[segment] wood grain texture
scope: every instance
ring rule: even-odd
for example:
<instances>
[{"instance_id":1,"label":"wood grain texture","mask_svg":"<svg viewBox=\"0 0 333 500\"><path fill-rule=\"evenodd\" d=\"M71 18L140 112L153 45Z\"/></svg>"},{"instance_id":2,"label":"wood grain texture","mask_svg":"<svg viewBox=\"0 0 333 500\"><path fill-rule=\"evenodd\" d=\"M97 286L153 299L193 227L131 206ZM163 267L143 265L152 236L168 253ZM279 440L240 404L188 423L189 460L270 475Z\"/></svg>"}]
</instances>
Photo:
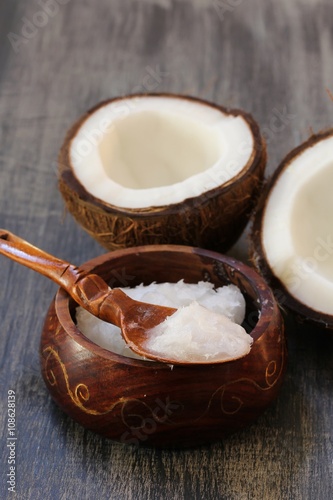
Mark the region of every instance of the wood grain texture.
<instances>
[{"instance_id":1,"label":"wood grain texture","mask_svg":"<svg viewBox=\"0 0 333 500\"><path fill-rule=\"evenodd\" d=\"M0 14L0 225L54 254L78 264L103 253L103 249L79 228L69 215L64 217L64 208L57 186L56 162L58 151L68 127L85 111L101 100L128 93L146 91L186 93L250 112L259 123L267 141L269 159L268 172L272 173L286 154L310 135L333 125L333 103L328 93L333 91L332 55L333 49L332 27L333 7L331 0L246 0L194 0L74 0L49 2L57 6L52 15L40 16L42 2L17 0L1 2ZM44 278L5 259L1 259L0 316L1 321L0 352L1 498L36 499L209 499L236 500L259 499L326 500L331 497L333 485L332 417L333 413L333 337L309 327L297 326L292 317L288 318L289 364L286 380L278 401L249 429L208 447L180 452L133 449L112 443L84 430L68 418L53 404L40 375L38 352L40 335L46 311L57 287ZM17 496L6 490L7 391L16 390L17 444ZM231 252L246 259L246 237ZM11 33L17 35L21 43L16 45L7 36Z\"/></svg>"}]
</instances>

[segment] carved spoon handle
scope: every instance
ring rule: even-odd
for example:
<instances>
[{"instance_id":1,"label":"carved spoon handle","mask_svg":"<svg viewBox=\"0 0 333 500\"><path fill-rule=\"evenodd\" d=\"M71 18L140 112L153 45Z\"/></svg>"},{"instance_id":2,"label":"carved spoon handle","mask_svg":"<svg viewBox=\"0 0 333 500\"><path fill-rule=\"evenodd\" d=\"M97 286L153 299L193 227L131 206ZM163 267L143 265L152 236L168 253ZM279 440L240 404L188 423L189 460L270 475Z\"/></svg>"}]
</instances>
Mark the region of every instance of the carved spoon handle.
<instances>
[{"instance_id":1,"label":"carved spoon handle","mask_svg":"<svg viewBox=\"0 0 333 500\"><path fill-rule=\"evenodd\" d=\"M0 253L23 265L32 269L49 278L67 290L68 287L73 286L80 276L80 272L78 268L67 262L57 258L45 252L6 230L0 229Z\"/></svg>"},{"instance_id":2,"label":"carved spoon handle","mask_svg":"<svg viewBox=\"0 0 333 500\"><path fill-rule=\"evenodd\" d=\"M119 326L122 302L126 296L121 290L111 290L102 278L94 274L87 274L79 268L65 261L45 252L6 230L0 228L0 253L21 264L51 279L67 291L74 299L77 303L95 315L104 319L100 313L103 302L108 298L108 304L107 321L115 324Z\"/></svg>"}]
</instances>

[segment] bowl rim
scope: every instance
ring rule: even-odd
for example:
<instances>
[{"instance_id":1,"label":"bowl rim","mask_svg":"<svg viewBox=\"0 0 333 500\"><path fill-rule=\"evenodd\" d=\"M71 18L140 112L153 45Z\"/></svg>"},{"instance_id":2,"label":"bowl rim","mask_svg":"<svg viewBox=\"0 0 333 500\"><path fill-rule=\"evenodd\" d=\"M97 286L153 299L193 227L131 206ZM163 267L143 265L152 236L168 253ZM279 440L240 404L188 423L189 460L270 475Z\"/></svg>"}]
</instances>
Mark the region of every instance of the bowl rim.
<instances>
[{"instance_id":1,"label":"bowl rim","mask_svg":"<svg viewBox=\"0 0 333 500\"><path fill-rule=\"evenodd\" d=\"M137 255L145 253L171 252L176 253L193 254L220 262L239 272L247 281L257 295L257 309L259 313L255 326L249 333L253 339L253 343L250 352L241 358L224 362L223 365L242 361L250 356L257 341L265 335L272 320L279 309L272 291L264 279L255 269L232 257L217 252L196 247L177 245L146 245L126 248L105 253L89 260L80 266L80 269L93 272L96 268L114 258L116 259L124 255ZM63 329L77 343L90 351L95 355L105 358L117 363L149 368L153 367L157 370L173 367L173 365L157 361L153 363L149 360L131 358L115 353L96 344L81 333L72 318L69 305L73 300L63 288L59 288L54 299L55 309L58 320ZM203 364L193 365L197 367L215 366L218 364ZM183 365L177 363L177 368L189 367L193 366L188 363Z\"/></svg>"}]
</instances>

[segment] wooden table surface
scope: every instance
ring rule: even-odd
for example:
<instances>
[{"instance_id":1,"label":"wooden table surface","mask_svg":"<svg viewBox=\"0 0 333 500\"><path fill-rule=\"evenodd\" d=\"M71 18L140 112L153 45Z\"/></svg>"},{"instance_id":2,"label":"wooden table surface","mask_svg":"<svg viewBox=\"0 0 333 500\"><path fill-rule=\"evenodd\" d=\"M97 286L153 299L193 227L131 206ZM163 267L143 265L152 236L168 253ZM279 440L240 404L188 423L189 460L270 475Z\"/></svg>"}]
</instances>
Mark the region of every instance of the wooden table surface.
<instances>
[{"instance_id":1,"label":"wooden table surface","mask_svg":"<svg viewBox=\"0 0 333 500\"><path fill-rule=\"evenodd\" d=\"M333 126L333 69L333 3L329 0L90 0L2 0L0 11L0 225L54 254L78 264L105 252L66 213L57 186L57 154L66 130L77 117L100 100L126 93L170 91L195 95L231 107L239 107L253 114L259 123L268 143L269 159L267 173L272 173L285 154L314 132ZM296 324L292 317L288 318L289 365L284 385L278 399L253 426L220 442L200 448L178 451L131 448L105 440L83 429L60 411L51 400L40 375L38 352L40 334L46 310L57 288L54 283L0 256L1 285L0 290L1 472L0 498L37 499L217 499L234 500L257 499L327 500L333 496L333 335ZM7 391L16 391L16 494L8 491L9 458L7 412ZM246 237L230 252L246 260Z\"/></svg>"}]
</instances>

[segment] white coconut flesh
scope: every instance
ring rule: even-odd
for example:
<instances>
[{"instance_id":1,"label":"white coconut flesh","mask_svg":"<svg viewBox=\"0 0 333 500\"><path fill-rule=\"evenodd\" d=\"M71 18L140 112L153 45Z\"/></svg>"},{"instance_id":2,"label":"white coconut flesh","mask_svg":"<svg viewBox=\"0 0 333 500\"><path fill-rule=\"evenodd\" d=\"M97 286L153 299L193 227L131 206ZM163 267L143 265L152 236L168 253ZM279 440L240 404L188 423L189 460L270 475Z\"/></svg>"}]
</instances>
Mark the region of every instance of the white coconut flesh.
<instances>
[{"instance_id":1,"label":"white coconut flesh","mask_svg":"<svg viewBox=\"0 0 333 500\"><path fill-rule=\"evenodd\" d=\"M265 255L274 274L284 285L290 294L300 302L313 310L333 316L333 149L333 136L316 143L294 158L278 179L269 195L263 218L262 239Z\"/></svg>"},{"instance_id":2,"label":"white coconut flesh","mask_svg":"<svg viewBox=\"0 0 333 500\"><path fill-rule=\"evenodd\" d=\"M251 128L243 116L228 115L209 105L179 97L140 96L111 102L97 109L82 123L70 145L70 160L75 176L88 192L104 202L123 208L143 208L151 206L163 206L184 201L224 184L241 172L250 160L254 149L254 140Z\"/></svg>"},{"instance_id":3,"label":"white coconut flesh","mask_svg":"<svg viewBox=\"0 0 333 500\"><path fill-rule=\"evenodd\" d=\"M149 332L147 346L148 350L162 356L185 362L198 361L203 363L218 360L227 360L239 358L247 354L250 350L252 343L252 337L246 333L241 324L245 318L246 304L245 299L239 288L234 285L223 286L215 289L212 283L202 282L195 284L186 283L182 280L177 283L153 283L147 286L141 285L131 288L121 288L131 299L178 309L173 316L174 320L164 322L156 328ZM118 327L101 320L79 306L76 311L77 326L86 337L98 345L115 353L132 358L142 358L133 352L125 342Z\"/></svg>"}]
</instances>

